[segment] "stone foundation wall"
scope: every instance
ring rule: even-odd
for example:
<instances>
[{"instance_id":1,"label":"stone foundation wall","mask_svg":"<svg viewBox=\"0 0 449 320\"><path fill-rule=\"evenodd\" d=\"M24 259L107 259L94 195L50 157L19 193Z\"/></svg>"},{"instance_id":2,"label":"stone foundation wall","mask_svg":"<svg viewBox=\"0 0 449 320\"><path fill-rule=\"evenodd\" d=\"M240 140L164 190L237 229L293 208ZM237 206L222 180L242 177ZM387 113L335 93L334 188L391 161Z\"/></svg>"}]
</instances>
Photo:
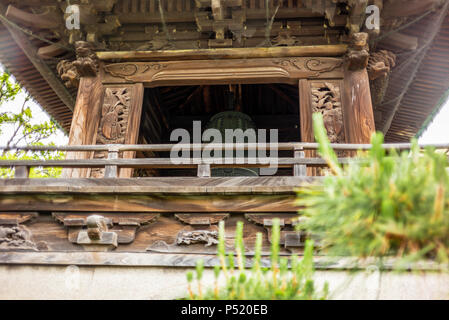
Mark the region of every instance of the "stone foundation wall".
<instances>
[{"instance_id":1,"label":"stone foundation wall","mask_svg":"<svg viewBox=\"0 0 449 320\"><path fill-rule=\"evenodd\" d=\"M175 299L186 295L186 285L185 272L190 268L172 267L134 267L112 266L67 266L9 265L0 265L0 299ZM333 299L449 299L449 274L434 272L419 272L400 274L389 272L379 273L378 271L366 270L355 274L344 271L316 271L316 284L321 287L324 281L328 281ZM204 278L207 283L213 283L213 271L209 268L205 273Z\"/></svg>"}]
</instances>

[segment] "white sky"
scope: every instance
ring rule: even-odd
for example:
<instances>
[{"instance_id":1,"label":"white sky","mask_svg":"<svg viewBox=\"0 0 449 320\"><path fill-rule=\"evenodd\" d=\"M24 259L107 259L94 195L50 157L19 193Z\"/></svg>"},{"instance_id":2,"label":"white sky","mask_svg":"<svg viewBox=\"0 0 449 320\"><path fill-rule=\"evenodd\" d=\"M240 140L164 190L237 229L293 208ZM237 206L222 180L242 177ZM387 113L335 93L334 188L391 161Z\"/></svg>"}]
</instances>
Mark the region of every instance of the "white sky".
<instances>
[{"instance_id":1,"label":"white sky","mask_svg":"<svg viewBox=\"0 0 449 320\"><path fill-rule=\"evenodd\" d=\"M449 143L449 98L445 105L440 111L426 131L419 140L420 143Z\"/></svg>"},{"instance_id":2,"label":"white sky","mask_svg":"<svg viewBox=\"0 0 449 320\"><path fill-rule=\"evenodd\" d=\"M43 123L50 120L50 118L46 112L42 109L40 105L31 100L27 104L32 111L32 123L34 124ZM3 112L10 111L16 113L20 112L20 108L21 108L24 101L26 95L22 91L14 101L9 102L1 106L0 111ZM50 138L42 142L45 144L53 142L57 145L66 145L68 142L68 137L64 135L63 130L58 130L56 134ZM2 134L0 134L0 146L5 145L13 133L14 127L13 125L6 125L2 127Z\"/></svg>"}]
</instances>

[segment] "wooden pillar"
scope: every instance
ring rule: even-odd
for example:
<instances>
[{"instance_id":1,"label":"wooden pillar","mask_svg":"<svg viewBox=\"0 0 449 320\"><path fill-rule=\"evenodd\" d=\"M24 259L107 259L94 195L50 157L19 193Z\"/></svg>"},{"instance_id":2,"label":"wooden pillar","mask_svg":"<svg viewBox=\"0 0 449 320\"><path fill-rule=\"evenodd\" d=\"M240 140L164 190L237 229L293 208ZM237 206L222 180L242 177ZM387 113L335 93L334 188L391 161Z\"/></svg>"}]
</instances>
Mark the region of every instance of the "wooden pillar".
<instances>
[{"instance_id":1,"label":"wooden pillar","mask_svg":"<svg viewBox=\"0 0 449 320\"><path fill-rule=\"evenodd\" d=\"M77 61L61 61L58 68L62 78L68 80L66 84L73 85L79 80L78 94L74 110L69 140L69 145L122 144L137 144L140 125L144 91L143 84L104 85L100 70L103 66L98 61L89 43L83 42L76 42ZM105 177L105 168L99 169L63 169L63 178L87 178L91 177L100 178ZM66 159L73 159L108 158L108 152L68 152ZM125 168L119 171L119 178L130 178L133 174L133 169ZM135 158L135 152L123 152L123 154L111 154L111 156L122 158ZM114 176L114 170L108 170L108 176Z\"/></svg>"},{"instance_id":2,"label":"wooden pillar","mask_svg":"<svg viewBox=\"0 0 449 320\"><path fill-rule=\"evenodd\" d=\"M367 42L367 33L360 33L352 35L353 37L345 65L344 81L342 97L346 143L364 144L370 142L371 136L375 131L375 124L371 96L368 74L366 68L367 68L369 56Z\"/></svg>"},{"instance_id":3,"label":"wooden pillar","mask_svg":"<svg viewBox=\"0 0 449 320\"><path fill-rule=\"evenodd\" d=\"M345 74L343 95L342 99L344 108L344 115L345 131L348 143L363 144L370 143L371 136L375 131L375 124L368 75L366 69L352 71L346 70Z\"/></svg>"},{"instance_id":4,"label":"wooden pillar","mask_svg":"<svg viewBox=\"0 0 449 320\"><path fill-rule=\"evenodd\" d=\"M77 99L75 105L70 132L69 137L69 145L88 145L95 144L96 134L101 114L101 109L103 101L103 88L100 77L81 77L79 85ZM66 178L84 178L88 176L88 169L76 169L66 168L68 169L63 169L62 176ZM68 152L66 158L67 159L88 159L92 157L92 152Z\"/></svg>"},{"instance_id":5,"label":"wooden pillar","mask_svg":"<svg viewBox=\"0 0 449 320\"><path fill-rule=\"evenodd\" d=\"M314 136L312 122L312 114L311 91L310 82L306 79L300 79L299 82L299 91L300 113L300 124L301 142L314 142ZM315 157L315 152L308 149L305 153L305 158L310 158ZM316 176L315 168L307 168L307 176Z\"/></svg>"}]
</instances>

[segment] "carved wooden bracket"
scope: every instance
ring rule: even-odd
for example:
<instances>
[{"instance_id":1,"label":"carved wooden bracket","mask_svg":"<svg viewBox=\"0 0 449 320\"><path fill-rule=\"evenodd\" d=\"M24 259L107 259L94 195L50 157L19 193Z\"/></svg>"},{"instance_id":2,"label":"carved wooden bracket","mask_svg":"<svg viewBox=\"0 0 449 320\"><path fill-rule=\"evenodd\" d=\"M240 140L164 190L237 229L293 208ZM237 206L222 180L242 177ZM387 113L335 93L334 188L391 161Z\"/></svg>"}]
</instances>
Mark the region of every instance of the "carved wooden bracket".
<instances>
[{"instance_id":1,"label":"carved wooden bracket","mask_svg":"<svg viewBox=\"0 0 449 320\"><path fill-rule=\"evenodd\" d=\"M392 52L385 50L381 50L370 54L368 65L367 69L370 80L375 80L380 77L384 77L388 75L391 71L391 69L395 67L396 63L396 55Z\"/></svg>"},{"instance_id":2,"label":"carved wooden bracket","mask_svg":"<svg viewBox=\"0 0 449 320\"><path fill-rule=\"evenodd\" d=\"M273 223L273 219L279 219L281 231L280 236L280 244L290 251L297 251L303 248L305 244L305 233L300 231L296 231L294 227L297 223L299 216L294 213L291 214L287 213L285 214L245 214L246 219L255 224L263 226L267 230L268 234L268 239L271 243L271 235Z\"/></svg>"},{"instance_id":3,"label":"carved wooden bracket","mask_svg":"<svg viewBox=\"0 0 449 320\"><path fill-rule=\"evenodd\" d=\"M103 83L142 83L146 86L177 85L189 85L243 83L267 83L280 82L296 84L298 79L310 78L309 79L321 78L334 79L343 78L343 58L324 58L316 57L312 58L297 57L293 58L230 59L214 60L199 60L156 62L116 63L104 65Z\"/></svg>"},{"instance_id":4,"label":"carved wooden bracket","mask_svg":"<svg viewBox=\"0 0 449 320\"><path fill-rule=\"evenodd\" d=\"M97 75L99 68L99 61L95 52L92 44L84 41L76 41L75 46L77 59L73 61L65 60L60 61L57 66L57 70L66 87L78 87L79 83L80 77L92 77Z\"/></svg>"},{"instance_id":5,"label":"carved wooden bracket","mask_svg":"<svg viewBox=\"0 0 449 320\"><path fill-rule=\"evenodd\" d=\"M118 237L116 232L110 232L108 229L107 222L111 222L102 216L96 215L91 215L86 218L87 231L83 230L78 233L77 244L86 245L106 245L111 246L115 248L118 246Z\"/></svg>"},{"instance_id":6,"label":"carved wooden bracket","mask_svg":"<svg viewBox=\"0 0 449 320\"><path fill-rule=\"evenodd\" d=\"M381 50L370 54L370 56L367 69L370 82L371 95L373 104L374 108L379 105L383 102L389 82L389 76L392 70L396 64L396 55L389 51L385 50Z\"/></svg>"},{"instance_id":7,"label":"carved wooden bracket","mask_svg":"<svg viewBox=\"0 0 449 320\"><path fill-rule=\"evenodd\" d=\"M82 41L76 41L75 45L77 60L74 61L73 64L76 68L78 72L81 77L96 76L99 68L99 62L95 52L92 44L88 42Z\"/></svg>"},{"instance_id":8,"label":"carved wooden bracket","mask_svg":"<svg viewBox=\"0 0 449 320\"><path fill-rule=\"evenodd\" d=\"M31 240L32 234L23 224L29 222L37 217L38 213L2 213L0 216L0 251L37 251L41 248L44 249L46 243L42 243L38 245Z\"/></svg>"},{"instance_id":9,"label":"carved wooden bracket","mask_svg":"<svg viewBox=\"0 0 449 320\"><path fill-rule=\"evenodd\" d=\"M78 72L76 68L73 64L74 63L67 60L63 60L58 63L57 68L58 73L60 77L63 81L65 86L68 88L78 88L79 86L80 81L80 77Z\"/></svg>"},{"instance_id":10,"label":"carved wooden bracket","mask_svg":"<svg viewBox=\"0 0 449 320\"><path fill-rule=\"evenodd\" d=\"M109 245L128 244L133 242L135 238L137 230L142 226L156 221L160 214L120 214L116 213L112 214L101 214L101 215L90 213L60 213L56 212L52 214L56 220L68 228L68 240L73 243L87 245L92 244Z\"/></svg>"},{"instance_id":11,"label":"carved wooden bracket","mask_svg":"<svg viewBox=\"0 0 449 320\"><path fill-rule=\"evenodd\" d=\"M350 46L349 46L347 55L346 56L347 64L347 68L352 71L364 69L368 66L369 54L369 47L367 42L368 38L368 33L354 33L351 38Z\"/></svg>"}]
</instances>

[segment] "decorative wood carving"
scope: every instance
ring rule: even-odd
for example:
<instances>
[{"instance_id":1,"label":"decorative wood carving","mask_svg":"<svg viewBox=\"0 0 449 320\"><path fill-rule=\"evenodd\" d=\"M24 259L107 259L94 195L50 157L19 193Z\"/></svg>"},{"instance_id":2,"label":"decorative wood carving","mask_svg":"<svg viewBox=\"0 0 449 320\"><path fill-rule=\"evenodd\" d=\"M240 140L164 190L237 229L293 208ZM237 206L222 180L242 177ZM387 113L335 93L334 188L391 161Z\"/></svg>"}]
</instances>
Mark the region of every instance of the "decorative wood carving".
<instances>
[{"instance_id":1,"label":"decorative wood carving","mask_svg":"<svg viewBox=\"0 0 449 320\"><path fill-rule=\"evenodd\" d=\"M140 117L141 113L143 96L143 88L139 85L130 85L126 86L116 86L106 87L104 97L100 119L96 137L96 144L132 144L137 143ZM100 178L104 176L105 168L91 169L90 176L94 178ZM94 152L94 159L102 159L107 156L107 152ZM121 171L120 177L132 177L132 170L126 169ZM135 152L129 152L120 156L127 158L134 157ZM127 172L125 175L122 172Z\"/></svg>"},{"instance_id":2,"label":"decorative wood carving","mask_svg":"<svg viewBox=\"0 0 449 320\"><path fill-rule=\"evenodd\" d=\"M359 70L365 69L368 65L369 55L369 47L367 43L368 37L368 33L354 33L351 38L351 40L347 55L346 54L347 66L348 70L354 71Z\"/></svg>"},{"instance_id":3,"label":"decorative wood carving","mask_svg":"<svg viewBox=\"0 0 449 320\"><path fill-rule=\"evenodd\" d=\"M79 72L78 74L76 67L72 64L74 63L67 60L63 60L58 63L57 68L58 73L60 77L63 81L65 86L68 88L77 88L79 87L80 79Z\"/></svg>"},{"instance_id":4,"label":"decorative wood carving","mask_svg":"<svg viewBox=\"0 0 449 320\"><path fill-rule=\"evenodd\" d=\"M370 86L372 98L373 106L377 106L381 104L385 96L389 81L389 75L396 64L396 55L389 51L385 50L381 50L375 53L371 53L367 69L370 82Z\"/></svg>"},{"instance_id":5,"label":"decorative wood carving","mask_svg":"<svg viewBox=\"0 0 449 320\"><path fill-rule=\"evenodd\" d=\"M342 80L329 80L325 81L313 80L299 80L300 108L300 117L301 139L305 142L315 142L312 123L312 113L319 112L323 114L324 121L330 140L334 143L346 143L346 137L342 99L341 90L342 84ZM307 175L312 176L320 176L322 171L321 168L313 168L309 167L307 170ZM308 158L313 158L318 156L314 150L306 150L304 155ZM340 152L338 155L345 156L345 152Z\"/></svg>"},{"instance_id":6,"label":"decorative wood carving","mask_svg":"<svg viewBox=\"0 0 449 320\"><path fill-rule=\"evenodd\" d=\"M208 247L213 245L218 244L218 232L216 231L203 230L187 231L179 231L176 242L177 245L184 245L182 244L188 245L200 243L205 243L205 246Z\"/></svg>"},{"instance_id":7,"label":"decorative wood carving","mask_svg":"<svg viewBox=\"0 0 449 320\"><path fill-rule=\"evenodd\" d=\"M57 70L66 87L78 87L80 79L80 77L95 77L99 69L99 61L96 54L93 50L93 45L87 42L83 41L76 41L75 46L77 59L73 61L65 60L60 61L57 66Z\"/></svg>"},{"instance_id":8,"label":"decorative wood carving","mask_svg":"<svg viewBox=\"0 0 449 320\"><path fill-rule=\"evenodd\" d=\"M129 214L120 214L116 213L112 214L103 213L100 215L95 215L91 213L60 213L56 212L52 214L56 220L68 228L68 240L73 243L82 244L105 244L112 245L116 242L118 244L128 244L133 242L135 238L137 230L142 226L156 221L160 214L141 214L137 213ZM114 236L104 233L115 233L117 238L115 242ZM104 239L101 235L105 235Z\"/></svg>"},{"instance_id":9,"label":"decorative wood carving","mask_svg":"<svg viewBox=\"0 0 449 320\"><path fill-rule=\"evenodd\" d=\"M233 82L246 83L271 83L276 82L297 83L297 79L308 78L322 78L335 79L343 77L343 58L310 58L298 57L296 58L231 59L215 60L200 60L155 62L117 63L104 65L104 83L120 83L141 82L148 86L187 84L191 85L196 84L228 84Z\"/></svg>"},{"instance_id":10,"label":"decorative wood carving","mask_svg":"<svg viewBox=\"0 0 449 320\"><path fill-rule=\"evenodd\" d=\"M22 224L30 221L39 215L36 213L4 213L0 214L0 251L20 251L25 250L38 251L38 245L32 241L32 233L24 226ZM46 247L45 243L38 244L40 249Z\"/></svg>"},{"instance_id":11,"label":"decorative wood carving","mask_svg":"<svg viewBox=\"0 0 449 320\"><path fill-rule=\"evenodd\" d=\"M73 63L81 77L88 76L94 76L98 73L99 63L96 54L93 50L94 49L92 44L87 42L81 41L77 41L75 44L77 59Z\"/></svg>"},{"instance_id":12,"label":"decorative wood carving","mask_svg":"<svg viewBox=\"0 0 449 320\"><path fill-rule=\"evenodd\" d=\"M36 251L38 250L36 245L31 239L31 232L24 226L19 225L17 226L11 226L7 227L3 226L0 226L0 251L19 250L31 250Z\"/></svg>"},{"instance_id":13,"label":"decorative wood carving","mask_svg":"<svg viewBox=\"0 0 449 320\"><path fill-rule=\"evenodd\" d=\"M396 55L392 52L385 50L381 50L370 54L368 65L367 69L370 81L375 80L381 77L386 77L391 71L391 69L395 67L396 63Z\"/></svg>"},{"instance_id":14,"label":"decorative wood carving","mask_svg":"<svg viewBox=\"0 0 449 320\"><path fill-rule=\"evenodd\" d=\"M312 113L319 112L323 114L324 123L331 143L344 143L345 139L342 108L340 87L339 83L310 81L312 100Z\"/></svg>"},{"instance_id":15,"label":"decorative wood carving","mask_svg":"<svg viewBox=\"0 0 449 320\"><path fill-rule=\"evenodd\" d=\"M128 121L130 108L131 96L130 88L125 87L121 88L106 88L105 91L104 102L102 108L102 113L97 133L96 144L121 144L125 143L125 137L128 125ZM91 177L100 178L104 176L104 168L91 169ZM94 152L94 158L99 159L104 159L108 153L105 152Z\"/></svg>"},{"instance_id":16,"label":"decorative wood carving","mask_svg":"<svg viewBox=\"0 0 449 320\"><path fill-rule=\"evenodd\" d=\"M100 121L100 124L97 135L97 143L104 144L122 144L124 143L130 109L131 93L129 88L126 87L122 88L106 88L105 93L104 102L102 108L102 117Z\"/></svg>"}]
</instances>

